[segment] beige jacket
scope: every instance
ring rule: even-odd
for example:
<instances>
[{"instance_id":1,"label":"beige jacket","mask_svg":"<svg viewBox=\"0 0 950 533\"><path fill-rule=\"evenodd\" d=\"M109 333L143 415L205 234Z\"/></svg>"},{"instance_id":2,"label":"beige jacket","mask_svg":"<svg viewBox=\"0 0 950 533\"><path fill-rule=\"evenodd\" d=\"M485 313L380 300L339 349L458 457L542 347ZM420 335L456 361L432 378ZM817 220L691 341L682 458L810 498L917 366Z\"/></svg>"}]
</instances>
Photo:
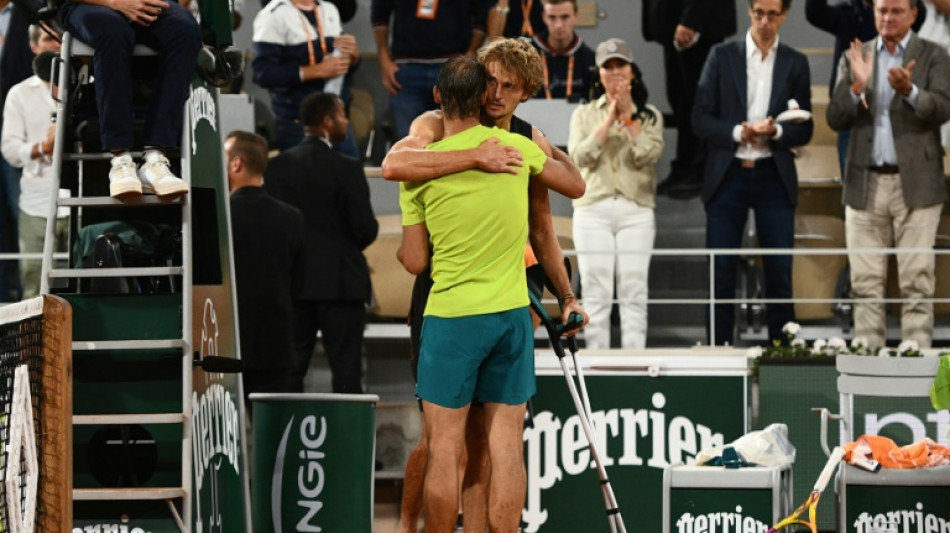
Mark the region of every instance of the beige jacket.
<instances>
[{"instance_id":1,"label":"beige jacket","mask_svg":"<svg viewBox=\"0 0 950 533\"><path fill-rule=\"evenodd\" d=\"M661 157L664 145L662 134L663 128L663 116L652 104L647 107L656 114L656 121L645 125L640 135L632 141L618 124L612 127L604 144L600 144L595 136L595 131L608 115L608 106L606 96L602 96L595 101L577 108L572 115L568 144L568 151L571 158L578 167L587 185L586 192L582 198L572 201L575 206L587 205L609 196L620 194L643 207L653 208L655 204L656 186L656 175L655 164Z\"/></svg>"},{"instance_id":2,"label":"beige jacket","mask_svg":"<svg viewBox=\"0 0 950 533\"><path fill-rule=\"evenodd\" d=\"M918 88L918 101L916 109L907 104L901 95L895 94L890 104L890 117L905 204L912 208L944 203L948 197L943 170L943 148L940 143L940 126L950 118L950 58L944 49L912 33L904 55L904 64L916 61L910 79ZM867 107L853 101L850 86L852 82L851 66L847 54L843 54L839 63L837 81L826 115L829 125L837 131L850 128L851 135L844 178L844 204L856 209L866 209L870 151L874 133L874 90L878 76L888 75L877 70L877 38L862 45L862 54L872 54L873 74L865 92Z\"/></svg>"}]
</instances>

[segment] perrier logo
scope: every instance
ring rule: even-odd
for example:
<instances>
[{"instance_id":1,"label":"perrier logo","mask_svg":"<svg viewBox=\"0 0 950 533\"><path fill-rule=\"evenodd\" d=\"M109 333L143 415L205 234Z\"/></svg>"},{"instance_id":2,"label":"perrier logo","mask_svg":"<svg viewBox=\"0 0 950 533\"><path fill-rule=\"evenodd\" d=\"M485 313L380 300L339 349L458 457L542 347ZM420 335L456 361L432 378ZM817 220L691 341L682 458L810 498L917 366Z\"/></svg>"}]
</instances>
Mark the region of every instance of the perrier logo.
<instances>
[{"instance_id":1,"label":"perrier logo","mask_svg":"<svg viewBox=\"0 0 950 533\"><path fill-rule=\"evenodd\" d=\"M666 396L657 391L651 398L652 409L616 408L605 411L597 411L592 414L595 436L599 445L599 455L605 467L616 466L645 466L662 470L670 464L693 462L693 457L701 450L724 444L724 435L702 424L695 423L685 416L666 416ZM548 512L541 504L541 492L551 488L566 475L575 476L595 467L578 416L574 415L562 420L549 411L541 411L534 418L534 427L525 429L523 436L526 446L528 489L526 505L522 515L525 533L535 533L548 520ZM649 443L651 452L644 453ZM619 446L607 445L617 443L619 438Z\"/></svg>"}]
</instances>

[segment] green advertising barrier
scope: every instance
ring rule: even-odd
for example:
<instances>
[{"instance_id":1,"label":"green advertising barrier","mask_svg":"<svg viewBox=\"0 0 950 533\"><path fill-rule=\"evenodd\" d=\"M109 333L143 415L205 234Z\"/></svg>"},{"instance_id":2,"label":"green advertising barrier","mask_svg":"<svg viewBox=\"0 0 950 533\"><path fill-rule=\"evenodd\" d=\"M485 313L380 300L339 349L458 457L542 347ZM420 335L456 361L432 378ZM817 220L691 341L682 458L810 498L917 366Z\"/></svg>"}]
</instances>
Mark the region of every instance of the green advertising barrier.
<instances>
[{"instance_id":1,"label":"green advertising barrier","mask_svg":"<svg viewBox=\"0 0 950 533\"><path fill-rule=\"evenodd\" d=\"M894 523L894 531L901 533L941 533L950 531L950 466L911 470L895 470L883 469L876 473L870 473L851 466L843 466L839 480L838 492L841 496L840 507L842 511L837 533L869 533L887 523Z\"/></svg>"},{"instance_id":2,"label":"green advertising barrier","mask_svg":"<svg viewBox=\"0 0 950 533\"><path fill-rule=\"evenodd\" d=\"M812 407L826 407L833 412L838 411L837 374L834 357L801 359L761 359L758 372L758 394L759 404L757 430L774 423L781 423L787 426L789 440L796 449L793 488L794 501L800 501L811 492L815 482L827 459L820 446L820 418L811 412ZM827 504L818 506L817 521L819 529L826 531L835 529L835 507ZM829 431L829 447L838 445L838 432Z\"/></svg>"},{"instance_id":3,"label":"green advertising barrier","mask_svg":"<svg viewBox=\"0 0 950 533\"><path fill-rule=\"evenodd\" d=\"M254 504L253 529L255 533L323 532L368 532L373 530L373 486L375 446L375 414L378 395L310 394L255 394L249 395L253 405L253 500Z\"/></svg>"},{"instance_id":4,"label":"green advertising barrier","mask_svg":"<svg viewBox=\"0 0 950 533\"><path fill-rule=\"evenodd\" d=\"M659 532L662 527L663 472L668 465L688 462L702 449L730 442L747 432L749 425L749 365L743 351L717 349L643 350L625 355L604 356L585 350L579 358L584 367L596 433L603 461L629 530ZM536 359L537 393L533 399L534 427L524 431L528 492L522 519L524 533L608 532L609 528L597 475L566 382L552 351L538 351Z\"/></svg>"},{"instance_id":5,"label":"green advertising barrier","mask_svg":"<svg viewBox=\"0 0 950 533\"><path fill-rule=\"evenodd\" d=\"M668 467L664 474L663 533L684 533L748 531L763 531L787 515L791 507L791 466L777 467L752 467L733 469L721 467L676 465Z\"/></svg>"}]
</instances>

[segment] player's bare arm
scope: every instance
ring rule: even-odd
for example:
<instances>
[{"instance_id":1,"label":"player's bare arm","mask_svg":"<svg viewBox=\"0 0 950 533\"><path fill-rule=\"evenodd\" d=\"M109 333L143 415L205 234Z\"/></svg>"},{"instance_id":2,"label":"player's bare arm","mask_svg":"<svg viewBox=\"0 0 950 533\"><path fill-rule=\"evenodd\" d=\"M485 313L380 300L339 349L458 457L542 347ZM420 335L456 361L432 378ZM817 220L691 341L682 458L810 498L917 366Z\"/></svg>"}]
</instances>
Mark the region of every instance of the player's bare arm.
<instances>
[{"instance_id":1,"label":"player's bare arm","mask_svg":"<svg viewBox=\"0 0 950 533\"><path fill-rule=\"evenodd\" d=\"M531 179L540 181L546 187L572 199L577 199L584 195L586 188L586 184L579 171L566 154L558 148L550 144L549 140L537 128L533 128L532 139L548 156L548 160L551 164L546 164L543 171Z\"/></svg>"},{"instance_id":2,"label":"player's bare arm","mask_svg":"<svg viewBox=\"0 0 950 533\"><path fill-rule=\"evenodd\" d=\"M421 223L402 227L402 241L396 255L400 262L409 273L415 275L420 275L429 266L429 238L427 228L425 223Z\"/></svg>"},{"instance_id":3,"label":"player's bare arm","mask_svg":"<svg viewBox=\"0 0 950 533\"><path fill-rule=\"evenodd\" d=\"M539 180L532 180L529 184L529 238L536 257L551 281L561 302L562 323L566 323L570 314L574 312L581 313L584 317L584 326L588 323L589 317L578 303L572 291L569 278L564 265L563 255L553 228L551 217L548 188ZM569 336L577 333L580 329L576 329L564 333Z\"/></svg>"},{"instance_id":4,"label":"player's bare arm","mask_svg":"<svg viewBox=\"0 0 950 533\"><path fill-rule=\"evenodd\" d=\"M522 155L515 147L502 145L494 138L487 139L476 148L456 151L427 151L426 146L443 138L444 132L441 111L430 111L419 116L413 121L408 135L393 146L384 159L381 167L382 175L385 179L395 181L424 181L474 168L493 173L504 173L517 174L518 168L522 166Z\"/></svg>"}]
</instances>

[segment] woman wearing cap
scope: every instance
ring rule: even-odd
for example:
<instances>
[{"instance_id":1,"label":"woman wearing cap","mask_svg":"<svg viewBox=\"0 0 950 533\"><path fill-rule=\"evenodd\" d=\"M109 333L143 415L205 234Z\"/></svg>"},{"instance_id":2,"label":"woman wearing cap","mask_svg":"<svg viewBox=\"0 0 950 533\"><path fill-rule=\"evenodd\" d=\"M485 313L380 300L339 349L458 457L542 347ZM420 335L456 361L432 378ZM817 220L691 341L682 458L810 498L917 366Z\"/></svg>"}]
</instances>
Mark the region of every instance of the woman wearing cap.
<instances>
[{"instance_id":1,"label":"woman wearing cap","mask_svg":"<svg viewBox=\"0 0 950 533\"><path fill-rule=\"evenodd\" d=\"M590 315L590 322L585 330L587 348L610 348L610 317L615 277L621 318L621 345L624 349L645 347L647 322L648 268L655 235L654 211L656 184L655 164L660 159L664 145L662 137L663 122L661 113L654 107L646 104L647 92L628 45L621 39L610 39L597 45L595 54L603 95L592 102L576 109L572 117L568 145L570 156L579 168L587 186L585 196L574 201L573 236L578 255L584 305Z\"/></svg>"}]
</instances>

